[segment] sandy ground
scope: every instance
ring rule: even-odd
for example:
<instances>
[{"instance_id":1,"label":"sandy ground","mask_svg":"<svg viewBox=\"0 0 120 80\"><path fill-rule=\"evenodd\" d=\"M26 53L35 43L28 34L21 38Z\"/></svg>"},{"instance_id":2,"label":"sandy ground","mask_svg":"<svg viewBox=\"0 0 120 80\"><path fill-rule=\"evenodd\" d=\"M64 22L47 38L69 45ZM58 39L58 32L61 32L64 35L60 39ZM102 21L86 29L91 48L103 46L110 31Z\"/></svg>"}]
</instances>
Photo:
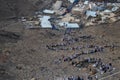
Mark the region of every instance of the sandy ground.
<instances>
[{"instance_id":1,"label":"sandy ground","mask_svg":"<svg viewBox=\"0 0 120 80\"><path fill-rule=\"evenodd\" d=\"M0 23L1 29L7 31L19 34L20 35L20 39L16 41L12 40L8 41L4 41L0 43L0 80L30 80L35 78L35 80L58 80L55 78L61 77L70 76L74 75L75 76L79 75L83 77L85 77L86 73L84 70L80 70L77 68L70 65L71 64L67 62L63 62L59 64L55 64L55 60L59 59L62 56L68 56L75 53L79 53L82 51L78 50L58 51L53 51L46 48L46 45L58 43L60 43L62 38L64 34L64 30L56 31L57 30L43 29L34 29L28 30L30 29L24 29L24 25L19 22L13 21L5 21L7 22L2 22ZM120 22L117 22L113 24L108 24L97 26L84 27L83 29L77 30L73 30L74 33L71 35L74 37L85 35L91 35L96 38L92 40L88 40L74 43L73 45L70 45L70 47L73 46L84 45L88 44L103 45L111 45L113 44L117 46L120 46L120 26L119 28ZM83 57L91 57L100 58L106 63L111 62L116 69L116 71L120 71L120 47L115 47L114 49L108 48L102 53L98 53L80 56ZM109 78L104 80L120 80L120 74L118 74L114 76Z\"/></svg>"}]
</instances>

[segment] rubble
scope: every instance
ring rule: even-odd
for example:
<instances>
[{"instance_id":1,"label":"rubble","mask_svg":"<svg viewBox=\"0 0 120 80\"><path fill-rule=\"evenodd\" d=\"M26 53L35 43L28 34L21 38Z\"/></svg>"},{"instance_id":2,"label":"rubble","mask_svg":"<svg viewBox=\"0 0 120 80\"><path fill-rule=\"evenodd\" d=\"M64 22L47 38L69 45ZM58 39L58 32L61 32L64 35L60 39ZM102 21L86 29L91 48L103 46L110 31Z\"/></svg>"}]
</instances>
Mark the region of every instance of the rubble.
<instances>
[{"instance_id":1,"label":"rubble","mask_svg":"<svg viewBox=\"0 0 120 80\"><path fill-rule=\"evenodd\" d=\"M92 26L96 24L92 22L88 22L84 25L87 26Z\"/></svg>"},{"instance_id":2,"label":"rubble","mask_svg":"<svg viewBox=\"0 0 120 80\"><path fill-rule=\"evenodd\" d=\"M84 9L78 8L79 7L74 7L71 12L73 15L80 15L84 13L85 12Z\"/></svg>"},{"instance_id":3,"label":"rubble","mask_svg":"<svg viewBox=\"0 0 120 80\"><path fill-rule=\"evenodd\" d=\"M110 18L111 22L116 22L118 20L117 17L114 17Z\"/></svg>"},{"instance_id":4,"label":"rubble","mask_svg":"<svg viewBox=\"0 0 120 80\"><path fill-rule=\"evenodd\" d=\"M75 22L75 18L72 16L70 15L72 14L68 14L64 16L61 21L64 22Z\"/></svg>"}]
</instances>

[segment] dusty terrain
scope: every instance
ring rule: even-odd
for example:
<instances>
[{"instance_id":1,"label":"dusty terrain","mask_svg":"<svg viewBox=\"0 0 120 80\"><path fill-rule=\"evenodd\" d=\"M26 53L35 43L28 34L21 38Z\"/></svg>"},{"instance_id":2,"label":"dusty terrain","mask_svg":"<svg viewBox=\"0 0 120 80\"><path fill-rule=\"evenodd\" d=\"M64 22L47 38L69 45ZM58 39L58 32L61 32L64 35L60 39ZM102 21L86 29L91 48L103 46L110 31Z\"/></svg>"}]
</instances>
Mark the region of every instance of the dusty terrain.
<instances>
[{"instance_id":1,"label":"dusty terrain","mask_svg":"<svg viewBox=\"0 0 120 80\"><path fill-rule=\"evenodd\" d=\"M8 6L5 11L8 11L10 13L6 14L0 13L2 22L1 20L0 23L0 80L34 80L35 77L35 80L53 80L57 78L58 77L70 76L75 75L75 76L79 75L84 77L86 75L83 70L79 70L78 68L72 66L67 62L63 62L59 64L56 64L55 61L63 56L68 56L75 53L79 53L82 51L76 50L72 50L74 51L69 50L67 51L61 50L63 51L54 51L47 49L46 45L60 43L62 38L64 34L64 30L56 31L58 30L44 29L25 29L23 24L20 22L16 22L14 19L10 20L6 20L6 18L16 17L16 16L20 15L27 9L23 10L22 9L24 8L20 7L20 12L21 13L17 14L12 11L9 11L10 9L7 10ZM111 48L106 48L104 52L103 53L99 53L86 55L80 56L83 57L95 57L100 58L106 63L107 63L111 62L116 69L116 71L120 71L120 25L120 21L117 22L112 24L106 24L97 26L83 27L83 29L73 30L72 29L73 33L71 35L72 37L76 37L84 35L91 35L96 39L77 42L69 46L85 45L89 44L100 45L114 45L119 47ZM111 77L105 80L120 80L120 73L116 75ZM27 12L21 15L27 15L30 11L28 9ZM39 3L34 6L35 2L31 4L35 7L40 4ZM23 4L19 2L18 1L19 5L23 5ZM28 6L30 8L29 6L33 7L29 4L25 6ZM6 13L2 10L1 8L0 11ZM5 4L5 0L0 0L4 2ZM34 11L34 10L29 13L35 12ZM38 1L40 0L35 0Z\"/></svg>"},{"instance_id":2,"label":"dusty terrain","mask_svg":"<svg viewBox=\"0 0 120 80\"><path fill-rule=\"evenodd\" d=\"M63 31L58 31L42 29L28 30L24 29L23 27L24 27L21 23L17 23L13 21L10 24L5 27L1 28L1 29L9 32L13 32L15 34L20 36L20 38L14 38L6 36L7 37L3 38L1 35L0 38L1 40L6 38L8 39L6 40L1 41L0 46L1 52L0 56L2 56L0 60L1 64L0 69L0 75L3 77L0 77L0 80L29 80L33 78L34 78L37 80L53 80L53 78L58 77L68 76L73 75L85 75L78 70L79 69L72 66L68 63L55 64L54 61L62 56L62 55L67 56L77 52L79 53L81 51L52 51L47 49L46 46L46 45L54 43L58 43L60 42L63 35L64 34ZM117 22L117 23L110 25L112 24L97 26L93 26L81 29L82 30L72 30L75 31L74 35L76 36L86 34L91 35L96 37L96 39L92 41L82 42L75 43L76 45L87 44L97 44L101 45L112 44L119 46L120 44L120 31L119 33L120 27L119 28L120 22ZM120 61L119 56L120 58L120 52L119 54L120 47L117 47L113 50L109 49L111 48L106 49L104 53L98 53L90 55L84 56L85 57L98 57L103 59L106 63L109 62L113 63L114 67L119 71L120 69L119 64L120 66ZM120 79L119 75L117 76L115 76L115 79L118 80ZM114 80L114 76L112 79L108 79L110 80ZM100 36L105 35L102 37Z\"/></svg>"}]
</instances>

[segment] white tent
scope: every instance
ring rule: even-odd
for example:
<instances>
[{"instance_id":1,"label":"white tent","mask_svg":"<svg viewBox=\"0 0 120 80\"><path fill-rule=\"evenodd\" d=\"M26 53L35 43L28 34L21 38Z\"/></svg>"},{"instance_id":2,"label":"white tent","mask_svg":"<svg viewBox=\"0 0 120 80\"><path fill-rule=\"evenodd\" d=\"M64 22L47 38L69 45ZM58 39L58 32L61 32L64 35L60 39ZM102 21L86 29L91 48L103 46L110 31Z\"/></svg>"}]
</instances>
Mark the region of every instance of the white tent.
<instances>
[{"instance_id":1,"label":"white tent","mask_svg":"<svg viewBox=\"0 0 120 80\"><path fill-rule=\"evenodd\" d=\"M52 28L52 26L49 20L51 17L49 16L42 16L44 17L40 18L41 23L41 27L44 28Z\"/></svg>"}]
</instances>

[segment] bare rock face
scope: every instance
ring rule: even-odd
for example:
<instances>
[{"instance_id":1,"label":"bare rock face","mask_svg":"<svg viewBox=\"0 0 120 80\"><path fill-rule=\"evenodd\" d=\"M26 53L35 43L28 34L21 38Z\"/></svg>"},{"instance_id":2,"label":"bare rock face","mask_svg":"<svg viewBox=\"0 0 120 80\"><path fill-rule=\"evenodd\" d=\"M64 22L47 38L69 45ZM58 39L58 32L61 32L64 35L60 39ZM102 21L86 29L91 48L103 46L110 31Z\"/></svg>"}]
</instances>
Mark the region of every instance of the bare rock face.
<instances>
[{"instance_id":1,"label":"bare rock face","mask_svg":"<svg viewBox=\"0 0 120 80\"><path fill-rule=\"evenodd\" d=\"M15 33L6 31L0 30L0 43L11 42L15 42L20 39L20 35L19 35Z\"/></svg>"}]
</instances>

